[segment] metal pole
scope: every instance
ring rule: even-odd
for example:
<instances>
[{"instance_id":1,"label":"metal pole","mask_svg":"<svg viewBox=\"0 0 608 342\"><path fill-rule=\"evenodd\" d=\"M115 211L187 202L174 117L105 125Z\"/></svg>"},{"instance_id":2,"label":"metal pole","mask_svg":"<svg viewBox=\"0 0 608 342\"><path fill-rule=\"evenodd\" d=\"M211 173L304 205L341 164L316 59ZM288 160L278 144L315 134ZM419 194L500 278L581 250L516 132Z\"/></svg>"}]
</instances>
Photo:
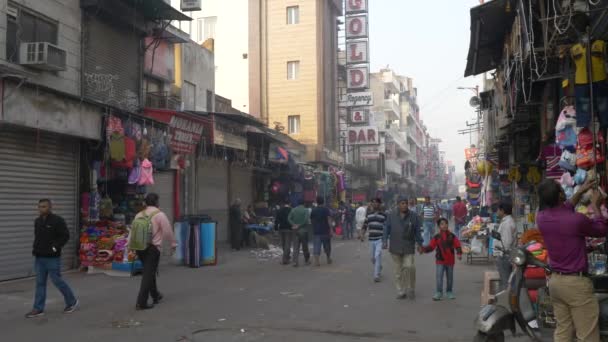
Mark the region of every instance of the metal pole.
<instances>
[{"instance_id":1,"label":"metal pole","mask_svg":"<svg viewBox=\"0 0 608 342\"><path fill-rule=\"evenodd\" d=\"M590 26L587 26L586 33L587 38L586 47L586 68L589 87L590 108L591 122L591 127L593 135L593 156L595 177L598 178L597 167L596 145L597 143L597 132L595 128L595 114L594 101L593 80L593 76L591 50L592 45L591 40L591 30ZM595 185L599 187L599 184Z\"/></svg>"}]
</instances>

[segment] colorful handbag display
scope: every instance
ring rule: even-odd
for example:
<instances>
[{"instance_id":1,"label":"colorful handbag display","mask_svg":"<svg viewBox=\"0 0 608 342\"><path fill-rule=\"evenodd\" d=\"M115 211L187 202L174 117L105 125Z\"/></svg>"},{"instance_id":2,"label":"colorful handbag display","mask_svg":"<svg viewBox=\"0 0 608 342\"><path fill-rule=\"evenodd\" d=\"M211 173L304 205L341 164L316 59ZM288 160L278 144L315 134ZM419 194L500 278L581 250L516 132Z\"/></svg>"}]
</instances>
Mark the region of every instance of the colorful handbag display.
<instances>
[{"instance_id":1,"label":"colorful handbag display","mask_svg":"<svg viewBox=\"0 0 608 342\"><path fill-rule=\"evenodd\" d=\"M602 152L599 148L595 148L595 153L594 150L594 146L593 142L594 140L593 133L587 128L583 128L579 133L578 138L578 142L576 154L576 165L581 168L588 168L592 167L596 164L605 161L605 158ZM601 145L603 144L603 139L601 134L598 134L598 144Z\"/></svg>"}]
</instances>

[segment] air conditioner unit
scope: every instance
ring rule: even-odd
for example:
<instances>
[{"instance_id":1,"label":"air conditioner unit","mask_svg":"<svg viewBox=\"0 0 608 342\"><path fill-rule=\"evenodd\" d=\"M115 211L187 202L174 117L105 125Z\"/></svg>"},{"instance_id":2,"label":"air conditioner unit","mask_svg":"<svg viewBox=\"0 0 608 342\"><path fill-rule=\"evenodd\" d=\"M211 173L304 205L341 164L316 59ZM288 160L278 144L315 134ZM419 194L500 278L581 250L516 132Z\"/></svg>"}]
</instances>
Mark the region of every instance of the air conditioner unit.
<instances>
[{"instance_id":1,"label":"air conditioner unit","mask_svg":"<svg viewBox=\"0 0 608 342\"><path fill-rule=\"evenodd\" d=\"M20 64L22 65L47 71L61 71L66 70L66 51L63 49L57 46L47 42L30 42L26 43L21 43L20 48Z\"/></svg>"}]
</instances>

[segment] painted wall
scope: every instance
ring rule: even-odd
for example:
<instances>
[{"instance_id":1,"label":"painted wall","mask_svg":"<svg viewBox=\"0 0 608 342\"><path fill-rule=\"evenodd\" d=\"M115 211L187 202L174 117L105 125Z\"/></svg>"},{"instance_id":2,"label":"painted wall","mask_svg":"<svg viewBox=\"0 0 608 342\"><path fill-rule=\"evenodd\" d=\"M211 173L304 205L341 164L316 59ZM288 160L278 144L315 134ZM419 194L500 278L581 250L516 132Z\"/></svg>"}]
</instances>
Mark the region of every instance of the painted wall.
<instances>
[{"instance_id":1,"label":"painted wall","mask_svg":"<svg viewBox=\"0 0 608 342\"><path fill-rule=\"evenodd\" d=\"M166 40L161 40L156 43L153 38L148 37L144 39L145 47L150 46L146 51L144 61L144 72L151 75L162 78L163 80L174 81L175 77L175 60L173 44L169 44Z\"/></svg>"},{"instance_id":2,"label":"painted wall","mask_svg":"<svg viewBox=\"0 0 608 342\"><path fill-rule=\"evenodd\" d=\"M58 36L57 45L67 51L67 70L54 73L50 72L39 71L35 69L13 65L18 69L25 71L31 74L28 78L28 82L31 82L74 95L80 95L81 89L80 82L81 68L81 12L79 0L16 0L11 2L20 5L36 13L41 14L51 20L58 22ZM7 61L6 50L7 10L8 0L0 0L0 60Z\"/></svg>"},{"instance_id":3,"label":"painted wall","mask_svg":"<svg viewBox=\"0 0 608 342\"><path fill-rule=\"evenodd\" d=\"M176 55L182 63L176 68L179 72L181 76L176 79L176 86L183 89L183 80L196 85L196 96L195 111L207 111L208 107L207 99L207 90L211 91L212 95L210 105L211 110L214 110L215 81L214 64L215 58L213 53L194 42L180 44L176 44Z\"/></svg>"}]
</instances>

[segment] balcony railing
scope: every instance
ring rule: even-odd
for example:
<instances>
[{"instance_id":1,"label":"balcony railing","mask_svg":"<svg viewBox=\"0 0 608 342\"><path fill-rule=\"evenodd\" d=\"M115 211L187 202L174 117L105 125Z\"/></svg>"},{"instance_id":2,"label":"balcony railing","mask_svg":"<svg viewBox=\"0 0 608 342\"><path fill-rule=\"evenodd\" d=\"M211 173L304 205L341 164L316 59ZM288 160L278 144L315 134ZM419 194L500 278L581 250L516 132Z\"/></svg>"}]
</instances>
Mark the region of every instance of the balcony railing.
<instances>
[{"instance_id":1,"label":"balcony railing","mask_svg":"<svg viewBox=\"0 0 608 342\"><path fill-rule=\"evenodd\" d=\"M391 120L399 120L401 116L401 111L399 103L397 99L395 98L391 98L389 99L385 99L384 102L384 112L389 113L388 115L388 119Z\"/></svg>"},{"instance_id":2,"label":"balcony railing","mask_svg":"<svg viewBox=\"0 0 608 342\"><path fill-rule=\"evenodd\" d=\"M163 109L174 110L178 111L181 110L181 97L168 94L170 92L147 92L146 95L146 107L150 108Z\"/></svg>"}]
</instances>

